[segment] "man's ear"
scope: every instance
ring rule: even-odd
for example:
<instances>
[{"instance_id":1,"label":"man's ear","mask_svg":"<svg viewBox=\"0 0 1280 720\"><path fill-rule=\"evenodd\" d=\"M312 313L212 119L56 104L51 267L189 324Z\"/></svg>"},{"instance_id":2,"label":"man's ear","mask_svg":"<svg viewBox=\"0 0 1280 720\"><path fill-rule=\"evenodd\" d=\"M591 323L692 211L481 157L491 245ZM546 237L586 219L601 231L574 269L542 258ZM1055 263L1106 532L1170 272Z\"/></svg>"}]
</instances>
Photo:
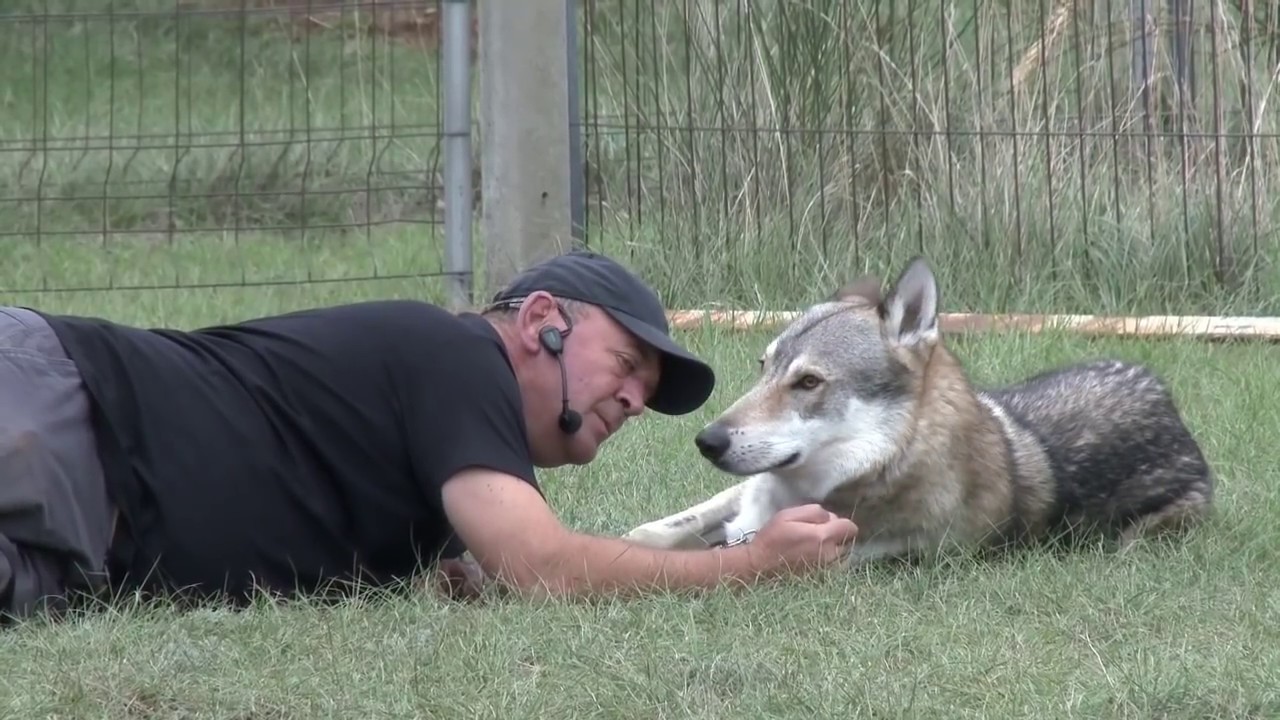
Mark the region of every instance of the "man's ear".
<instances>
[{"instance_id":1,"label":"man's ear","mask_svg":"<svg viewBox=\"0 0 1280 720\"><path fill-rule=\"evenodd\" d=\"M547 291L536 291L525 298L517 312L516 322L523 347L530 353L538 353L541 347L540 332L548 325L560 326L561 322L557 313L557 304L555 298Z\"/></svg>"}]
</instances>

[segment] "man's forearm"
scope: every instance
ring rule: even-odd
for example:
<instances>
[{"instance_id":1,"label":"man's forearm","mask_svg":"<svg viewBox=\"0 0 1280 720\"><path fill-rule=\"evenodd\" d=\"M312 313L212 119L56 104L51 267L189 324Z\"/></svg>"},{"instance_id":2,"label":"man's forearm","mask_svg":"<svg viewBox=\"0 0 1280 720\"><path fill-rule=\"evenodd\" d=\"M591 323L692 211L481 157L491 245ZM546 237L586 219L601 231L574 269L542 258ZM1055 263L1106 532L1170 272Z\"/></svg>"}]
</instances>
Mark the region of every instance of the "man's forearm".
<instances>
[{"instance_id":1,"label":"man's forearm","mask_svg":"<svg viewBox=\"0 0 1280 720\"><path fill-rule=\"evenodd\" d=\"M682 551L653 549L618 539L569 533L552 552L547 553L533 566L528 567L517 582L522 588L540 594L562 595L631 594L656 590L710 589L726 583L749 583L759 577L763 571L750 545L702 551Z\"/></svg>"}]
</instances>

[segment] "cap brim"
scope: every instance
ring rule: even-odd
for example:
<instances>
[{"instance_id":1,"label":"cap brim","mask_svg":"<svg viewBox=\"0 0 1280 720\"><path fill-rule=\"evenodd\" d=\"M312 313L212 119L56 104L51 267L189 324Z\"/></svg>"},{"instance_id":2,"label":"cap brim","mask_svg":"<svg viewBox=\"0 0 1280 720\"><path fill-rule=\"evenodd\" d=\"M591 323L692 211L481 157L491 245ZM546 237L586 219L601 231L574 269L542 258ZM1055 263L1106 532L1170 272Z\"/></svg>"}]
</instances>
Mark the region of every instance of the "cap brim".
<instances>
[{"instance_id":1,"label":"cap brim","mask_svg":"<svg viewBox=\"0 0 1280 720\"><path fill-rule=\"evenodd\" d=\"M660 369L659 382L653 396L647 404L653 411L668 415L683 415L698 409L708 400L714 389L716 378L712 368L679 345L660 329L624 312L609 308L604 308L607 313L636 336L657 350L660 355Z\"/></svg>"}]
</instances>

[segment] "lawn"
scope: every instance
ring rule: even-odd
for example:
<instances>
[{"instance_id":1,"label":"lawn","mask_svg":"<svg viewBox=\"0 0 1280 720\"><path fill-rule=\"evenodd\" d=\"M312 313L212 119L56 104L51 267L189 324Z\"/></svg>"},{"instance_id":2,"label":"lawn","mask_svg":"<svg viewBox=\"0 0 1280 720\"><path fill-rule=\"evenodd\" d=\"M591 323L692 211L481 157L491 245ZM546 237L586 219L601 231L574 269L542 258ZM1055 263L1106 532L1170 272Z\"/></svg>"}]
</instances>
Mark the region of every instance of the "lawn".
<instances>
[{"instance_id":1,"label":"lawn","mask_svg":"<svg viewBox=\"0 0 1280 720\"><path fill-rule=\"evenodd\" d=\"M799 581L698 597L556 604L493 597L472 605L451 604L429 595L370 596L337 606L263 603L246 611L176 611L160 605L102 610L52 626L22 626L0 635L3 716L308 718L313 717L1273 717L1280 712L1280 602L1273 580L1280 571L1280 387L1271 348L1178 342L1165 344L1009 335L964 338L955 344L977 381L1008 379L1047 364L1106 354L1149 362L1169 379L1220 477L1218 513L1202 530L1182 541L1119 557L1089 551L1063 556L1034 552L994 562L830 572ZM681 337L716 363L724 380L704 411L679 419L647 415L613 440L593 467L544 474L549 495L568 525L610 535L699 498L728 482L701 462L692 448L691 434L751 382L752 362L768 335L699 329ZM199 303L174 305L173 317L200 318L207 310Z\"/></svg>"},{"instance_id":2,"label":"lawn","mask_svg":"<svg viewBox=\"0 0 1280 720\"><path fill-rule=\"evenodd\" d=\"M1280 387L1275 348L1259 345L1121 341L1013 334L955 340L976 381L998 383L1052 364L1105 354L1146 361L1168 378L1221 480L1215 519L1185 541L1118 556L1028 553L987 563L839 572L737 592L616 602L538 605L509 598L457 606L428 595L371 596L336 606L264 603L242 612L119 606L50 626L32 624L0 632L0 716L140 718L489 717L1162 717L1280 717ZM1280 274L1261 262L1244 292L1226 293L1208 277L1217 204L1206 154L1188 181L1165 139L1151 179L1112 165L1110 142L1053 137L1055 184L1046 188L1045 161L1005 136L945 145L931 124L920 147L848 131L839 143L767 127L916 127L915 113L1006 129L1000 94L941 82L982 79L964 63L925 70L915 101L899 81L890 97L873 77L881 61L857 12L880 21L881 2L778 4L808 24L811 42L776 47L762 80L749 60L779 27L725 25L726 63L685 58L677 28L665 32L671 52L656 53L634 27L659 27L639 10L598 18L595 87L582 98L603 124L587 133L601 179L590 198L593 245L641 267L674 306L798 307L865 267L889 274L921 247L936 260L945 310L1266 313L1280 307ZM0 122L0 301L154 326L191 327L342 301L387 297L442 298L438 181L438 82L431 57L362 31L352 15L338 19L354 28L285 42L273 20L241 24L233 15L138 18L123 11L175 8L172 2L116 0L104 14L31 23L0 14L0 89L11 111ZM545 473L544 485L567 525L612 535L701 499L730 481L702 463L692 446L693 433L746 387L768 335L704 329L681 334L719 368L722 385L703 411L683 418L645 417L616 438L592 467ZM1253 175L1233 163L1224 202L1241 259L1275 252L1274 172ZM1075 92L1065 84L1050 91L1054 118L1073 117ZM851 64L850 48L868 72L812 73L820 59ZM94 4L22 2L10 12L95 8ZM900 64L913 36L901 32L883 58ZM974 42L959 15L945 23L953 41ZM688 65L701 90L683 118ZM1008 55L997 33L983 44L986 59ZM1084 62L1090 78L1108 67L1102 52ZM1098 94L1084 101L1091 118L1108 112ZM670 125L665 129L608 128L613 121ZM736 91L723 118L714 106L724 88ZM982 27L1003 28L1004 12L992 8ZM680 123L739 128L682 132ZM1024 111L1021 129L1050 127ZM681 4L661 4L664 29ZM636 44L601 49L614 34ZM893 199L875 193L900 180Z\"/></svg>"}]
</instances>

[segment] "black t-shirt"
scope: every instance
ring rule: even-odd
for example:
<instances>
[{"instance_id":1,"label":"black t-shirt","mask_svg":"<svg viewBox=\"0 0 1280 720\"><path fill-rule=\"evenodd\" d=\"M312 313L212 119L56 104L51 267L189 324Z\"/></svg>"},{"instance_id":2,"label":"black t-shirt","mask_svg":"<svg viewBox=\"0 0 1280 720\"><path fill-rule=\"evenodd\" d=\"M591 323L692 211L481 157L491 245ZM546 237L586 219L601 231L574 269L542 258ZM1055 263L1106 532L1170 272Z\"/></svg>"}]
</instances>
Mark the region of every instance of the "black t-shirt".
<instances>
[{"instance_id":1,"label":"black t-shirt","mask_svg":"<svg viewBox=\"0 0 1280 720\"><path fill-rule=\"evenodd\" d=\"M304 311L190 332L129 327L97 319L44 314L81 371L90 396L109 492L124 516L127 537L112 551L111 570L130 577L114 581L128 589L221 593L242 599L257 588L284 594L330 590L333 579L377 585L403 578L440 556L456 556L462 550L442 509L442 482L466 467L483 466L521 477L537 488L515 376L496 331L482 318L411 301L381 301Z\"/></svg>"}]
</instances>

